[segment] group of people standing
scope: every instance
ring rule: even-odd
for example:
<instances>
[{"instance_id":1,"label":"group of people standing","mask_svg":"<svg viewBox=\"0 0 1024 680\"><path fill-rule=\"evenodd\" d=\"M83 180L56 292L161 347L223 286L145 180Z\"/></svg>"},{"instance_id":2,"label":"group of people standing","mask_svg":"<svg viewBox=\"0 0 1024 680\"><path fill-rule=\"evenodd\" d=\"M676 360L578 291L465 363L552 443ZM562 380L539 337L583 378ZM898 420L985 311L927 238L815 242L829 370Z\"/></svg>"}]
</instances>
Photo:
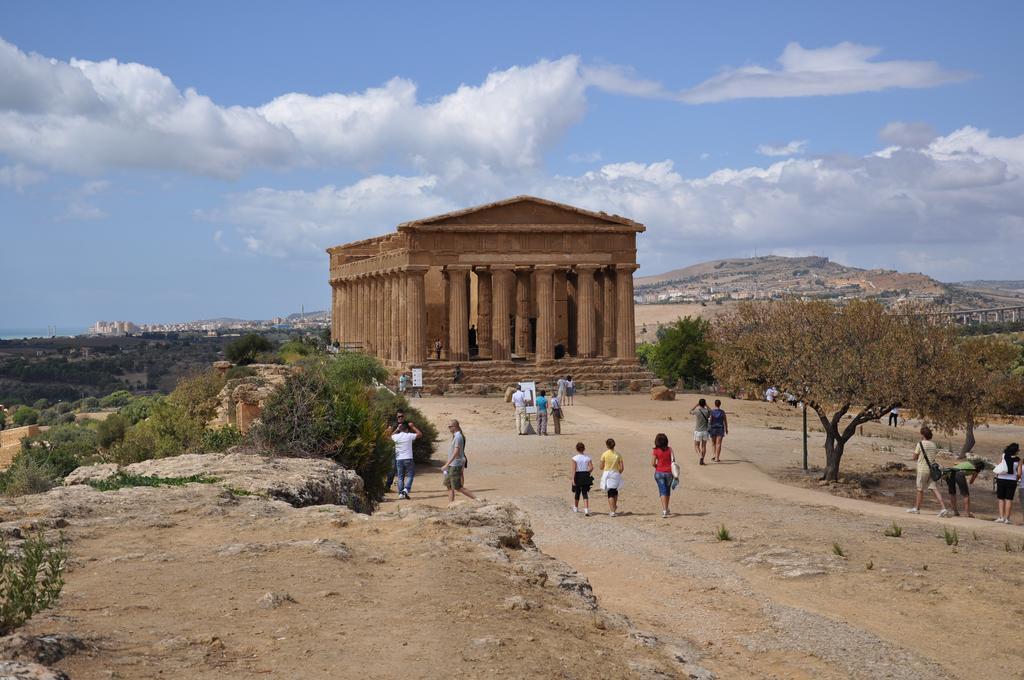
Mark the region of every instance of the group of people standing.
<instances>
[{"instance_id":1,"label":"group of people standing","mask_svg":"<svg viewBox=\"0 0 1024 680\"><path fill-rule=\"evenodd\" d=\"M565 376L557 381L557 391L549 396L546 390L538 390L536 396L531 401L531 396L523 389L521 383L513 386L514 390L510 399L515 415L515 425L517 434L522 435L531 434L528 410L529 406L535 406L537 413L537 434L546 437L549 433L548 429L549 419L552 421L554 434L561 435L561 422L564 418L563 407L574 404L575 386L571 376Z\"/></svg>"}]
</instances>

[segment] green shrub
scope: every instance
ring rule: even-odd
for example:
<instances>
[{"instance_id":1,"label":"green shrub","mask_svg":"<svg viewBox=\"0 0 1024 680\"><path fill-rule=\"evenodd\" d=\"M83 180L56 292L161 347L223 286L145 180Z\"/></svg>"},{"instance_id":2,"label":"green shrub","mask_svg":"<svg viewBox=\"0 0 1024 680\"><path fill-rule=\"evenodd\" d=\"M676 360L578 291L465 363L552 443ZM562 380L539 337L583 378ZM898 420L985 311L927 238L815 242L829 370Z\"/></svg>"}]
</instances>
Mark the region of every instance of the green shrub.
<instances>
[{"instance_id":1,"label":"green shrub","mask_svg":"<svg viewBox=\"0 0 1024 680\"><path fill-rule=\"evenodd\" d=\"M123 407L132 401L133 398L131 393L125 390L118 390L100 399L99 405L104 408L118 408Z\"/></svg>"},{"instance_id":2,"label":"green shrub","mask_svg":"<svg viewBox=\"0 0 1024 680\"><path fill-rule=\"evenodd\" d=\"M359 474L363 480L368 506L383 497L383 480L391 466L392 449L384 439L385 423L373 410L372 388L350 381L338 387L329 383L322 371L308 369L290 378L266 400L259 422L251 432L253 442L265 452L276 455L326 457Z\"/></svg>"},{"instance_id":3,"label":"green shrub","mask_svg":"<svg viewBox=\"0 0 1024 680\"><path fill-rule=\"evenodd\" d=\"M165 400L153 406L150 417L130 428L127 432L123 440L113 446L108 453L113 462L125 465L150 459L168 457L202 450L202 443L205 430L205 421L190 417L184 408Z\"/></svg>"},{"instance_id":4,"label":"green shrub","mask_svg":"<svg viewBox=\"0 0 1024 680\"><path fill-rule=\"evenodd\" d=\"M96 452L96 433L90 428L77 425L59 425L34 437L23 439L21 449L14 457L8 468L0 473L0 492L9 495L20 495L43 492L59 484L64 477L79 466L94 461Z\"/></svg>"},{"instance_id":5,"label":"green shrub","mask_svg":"<svg viewBox=\"0 0 1024 680\"><path fill-rule=\"evenodd\" d=\"M58 598L64 584L63 573L67 555L62 538L56 546L49 545L41 532L26 538L19 553L13 552L4 539L0 538L0 635L7 635L22 625L36 613L50 607Z\"/></svg>"},{"instance_id":6,"label":"green shrub","mask_svg":"<svg viewBox=\"0 0 1024 680\"><path fill-rule=\"evenodd\" d=\"M388 372L380 362L373 357L359 352L343 352L332 357L324 359L319 359L312 363L322 365L328 380L335 384L353 381L365 385L370 385L375 381L379 383L385 383L388 377Z\"/></svg>"},{"instance_id":7,"label":"green shrub","mask_svg":"<svg viewBox=\"0 0 1024 680\"><path fill-rule=\"evenodd\" d=\"M98 446L104 449L108 449L115 444L123 440L128 429L131 423L127 417L118 413L114 413L109 416L98 424L96 433Z\"/></svg>"},{"instance_id":8,"label":"green shrub","mask_svg":"<svg viewBox=\"0 0 1024 680\"><path fill-rule=\"evenodd\" d=\"M955 528L950 529L949 527L943 526L943 537L947 545L952 546L957 546L959 543L959 538L957 529Z\"/></svg>"},{"instance_id":9,"label":"green shrub","mask_svg":"<svg viewBox=\"0 0 1024 680\"><path fill-rule=\"evenodd\" d=\"M209 452L221 452L242 442L244 438L241 432L234 426L229 424L219 428L213 429L206 429L203 434L202 445L203 450Z\"/></svg>"},{"instance_id":10,"label":"green shrub","mask_svg":"<svg viewBox=\"0 0 1024 680\"><path fill-rule=\"evenodd\" d=\"M732 537L730 532L723 523L717 530L715 535L717 540L722 541L731 541Z\"/></svg>"},{"instance_id":11,"label":"green shrub","mask_svg":"<svg viewBox=\"0 0 1024 680\"><path fill-rule=\"evenodd\" d=\"M37 400L37 401L33 403L33 408L40 411L46 409L50 406L49 399L42 398Z\"/></svg>"},{"instance_id":12,"label":"green shrub","mask_svg":"<svg viewBox=\"0 0 1024 680\"><path fill-rule=\"evenodd\" d=\"M82 399L81 398L79 406L81 409L88 410L94 409L100 406L99 402L99 398L95 397L86 397Z\"/></svg>"},{"instance_id":13,"label":"green shrub","mask_svg":"<svg viewBox=\"0 0 1024 680\"><path fill-rule=\"evenodd\" d=\"M53 469L30 457L22 457L22 454L17 454L11 465L0 474L0 492L9 496L16 496L40 493L47 491L57 485L59 480Z\"/></svg>"},{"instance_id":14,"label":"green shrub","mask_svg":"<svg viewBox=\"0 0 1024 680\"><path fill-rule=\"evenodd\" d=\"M884 530L884 535L887 537L901 537L903 531L901 526L893 522L892 525Z\"/></svg>"},{"instance_id":15,"label":"green shrub","mask_svg":"<svg viewBox=\"0 0 1024 680\"><path fill-rule=\"evenodd\" d=\"M1 408L0 410L0 430L4 430L6 423L6 413Z\"/></svg>"},{"instance_id":16,"label":"green shrub","mask_svg":"<svg viewBox=\"0 0 1024 680\"><path fill-rule=\"evenodd\" d=\"M164 397L153 396L136 398L119 410L118 413L126 417L131 425L133 425L149 417L152 411L154 405L162 401Z\"/></svg>"},{"instance_id":17,"label":"green shrub","mask_svg":"<svg viewBox=\"0 0 1024 680\"><path fill-rule=\"evenodd\" d=\"M12 416L12 422L15 427L19 427L38 423L39 418L39 414L37 410L26 406L21 406L15 410Z\"/></svg>"},{"instance_id":18,"label":"green shrub","mask_svg":"<svg viewBox=\"0 0 1024 680\"><path fill-rule=\"evenodd\" d=\"M243 365L253 363L259 354L274 351L274 344L268 339L260 335L248 334L228 344L224 350L226 358L233 363Z\"/></svg>"},{"instance_id":19,"label":"green shrub","mask_svg":"<svg viewBox=\"0 0 1024 680\"><path fill-rule=\"evenodd\" d=\"M846 554L842 547L837 543L833 542L832 551L836 556L841 557L846 557Z\"/></svg>"}]
</instances>

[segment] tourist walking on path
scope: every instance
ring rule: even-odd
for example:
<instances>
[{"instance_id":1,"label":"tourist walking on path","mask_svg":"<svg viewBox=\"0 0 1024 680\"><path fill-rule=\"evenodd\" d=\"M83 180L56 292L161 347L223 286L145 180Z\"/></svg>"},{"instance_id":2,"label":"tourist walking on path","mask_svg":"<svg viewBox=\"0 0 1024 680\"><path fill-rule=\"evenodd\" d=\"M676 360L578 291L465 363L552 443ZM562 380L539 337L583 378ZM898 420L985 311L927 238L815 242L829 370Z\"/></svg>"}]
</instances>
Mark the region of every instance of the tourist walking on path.
<instances>
[{"instance_id":1,"label":"tourist walking on path","mask_svg":"<svg viewBox=\"0 0 1024 680\"><path fill-rule=\"evenodd\" d=\"M537 429L538 435L546 436L548 434L547 430L548 420L548 400L545 390L540 390L536 398L535 403L537 410L538 429Z\"/></svg>"},{"instance_id":2,"label":"tourist walking on path","mask_svg":"<svg viewBox=\"0 0 1024 680\"><path fill-rule=\"evenodd\" d=\"M1010 518L1014 496L1021 479L1022 466L1020 465L1019 448L1018 443L1012 443L1004 449L1001 463L995 468L996 476L996 493L998 501L998 516L994 521L1012 525Z\"/></svg>"},{"instance_id":3,"label":"tourist walking on path","mask_svg":"<svg viewBox=\"0 0 1024 680\"><path fill-rule=\"evenodd\" d=\"M449 424L449 430L452 434L452 441L450 447L449 457L442 469L444 477L444 485L449 491L449 501L453 503L456 490L473 500L477 499L470 491L464 488L464 472L469 463L466 457L466 440L458 420L452 419Z\"/></svg>"},{"instance_id":4,"label":"tourist walking on path","mask_svg":"<svg viewBox=\"0 0 1024 680\"><path fill-rule=\"evenodd\" d=\"M945 471L945 476L950 503L954 516L960 516L957 490L964 500L964 514L969 517L974 517L970 509L970 492L969 485L974 483L979 473L987 467L985 461L978 459L969 459L957 463Z\"/></svg>"},{"instance_id":5,"label":"tourist walking on path","mask_svg":"<svg viewBox=\"0 0 1024 680\"><path fill-rule=\"evenodd\" d=\"M550 407L551 417L553 421L554 432L557 436L561 434L561 421L563 417L563 414L561 406L561 398L558 396L552 396L550 400Z\"/></svg>"},{"instance_id":6,"label":"tourist walking on path","mask_svg":"<svg viewBox=\"0 0 1024 680\"><path fill-rule=\"evenodd\" d=\"M408 376L403 372L399 378L399 393L403 395L406 392L408 380Z\"/></svg>"},{"instance_id":7,"label":"tourist walking on path","mask_svg":"<svg viewBox=\"0 0 1024 680\"><path fill-rule=\"evenodd\" d=\"M893 427L897 427L899 422L899 416L900 412L898 407L894 407L890 412L888 418L888 425Z\"/></svg>"},{"instance_id":8,"label":"tourist walking on path","mask_svg":"<svg viewBox=\"0 0 1024 680\"><path fill-rule=\"evenodd\" d=\"M579 503L581 496L583 499L585 516L590 516L588 493L593 484L593 463L591 457L585 452L585 445L579 441L576 445L577 454L572 457L572 491L574 495L574 503L571 512L579 512Z\"/></svg>"},{"instance_id":9,"label":"tourist walking on path","mask_svg":"<svg viewBox=\"0 0 1024 680\"><path fill-rule=\"evenodd\" d=\"M710 412L708 431L712 443L713 453L713 462L720 462L721 450L723 442L724 436L728 434L728 425L726 412L721 407L721 399L715 399L715 406Z\"/></svg>"},{"instance_id":10,"label":"tourist walking on path","mask_svg":"<svg viewBox=\"0 0 1024 680\"><path fill-rule=\"evenodd\" d=\"M610 517L617 517L617 503L620 489L622 485L622 475L624 471L624 463L621 455L615 451L616 442L610 438L606 440L607 449L600 458L600 468L602 472L601 486L606 492L608 501Z\"/></svg>"},{"instance_id":11,"label":"tourist walking on path","mask_svg":"<svg viewBox=\"0 0 1024 680\"><path fill-rule=\"evenodd\" d=\"M560 377L557 382L557 395L560 405L564 406L567 402L567 389L568 382L566 377Z\"/></svg>"},{"instance_id":12,"label":"tourist walking on path","mask_svg":"<svg viewBox=\"0 0 1024 680\"><path fill-rule=\"evenodd\" d=\"M667 518L670 513L669 505L671 493L675 480L673 473L674 454L668 443L668 437L663 433L658 433L655 438L651 464L655 471L654 476L658 487L660 500L662 507L662 518Z\"/></svg>"},{"instance_id":13,"label":"tourist walking on path","mask_svg":"<svg viewBox=\"0 0 1024 680\"><path fill-rule=\"evenodd\" d=\"M516 390L513 394L511 400L515 412L516 430L519 435L526 434L526 424L527 420L526 405L526 395L520 386L516 385Z\"/></svg>"},{"instance_id":14,"label":"tourist walking on path","mask_svg":"<svg viewBox=\"0 0 1024 680\"><path fill-rule=\"evenodd\" d=\"M709 431L710 417L711 411L708 407L705 399L701 398L697 404L688 412L695 417L694 442L694 448L699 457L699 465L705 465L705 459L707 444L710 438Z\"/></svg>"},{"instance_id":15,"label":"tourist walking on path","mask_svg":"<svg viewBox=\"0 0 1024 680\"><path fill-rule=\"evenodd\" d=\"M916 476L916 494L915 505L907 510L908 513L918 514L920 510L926 488L932 491L941 508L938 517L945 517L950 514L935 483L931 478L930 463L936 460L938 449L932 439L933 434L930 428L922 425L920 432L922 439L915 448L913 460L917 461Z\"/></svg>"},{"instance_id":16,"label":"tourist walking on path","mask_svg":"<svg viewBox=\"0 0 1024 680\"><path fill-rule=\"evenodd\" d=\"M415 466L413 458L413 441L422 434L411 421L403 421L397 425L397 431L390 436L394 442L399 496L409 500L412 485L415 474Z\"/></svg>"},{"instance_id":17,"label":"tourist walking on path","mask_svg":"<svg viewBox=\"0 0 1024 680\"><path fill-rule=\"evenodd\" d=\"M567 405L574 405L574 397L576 389L575 384L571 375L566 377L566 395L568 400ZM564 405L567 402L563 402Z\"/></svg>"}]
</instances>

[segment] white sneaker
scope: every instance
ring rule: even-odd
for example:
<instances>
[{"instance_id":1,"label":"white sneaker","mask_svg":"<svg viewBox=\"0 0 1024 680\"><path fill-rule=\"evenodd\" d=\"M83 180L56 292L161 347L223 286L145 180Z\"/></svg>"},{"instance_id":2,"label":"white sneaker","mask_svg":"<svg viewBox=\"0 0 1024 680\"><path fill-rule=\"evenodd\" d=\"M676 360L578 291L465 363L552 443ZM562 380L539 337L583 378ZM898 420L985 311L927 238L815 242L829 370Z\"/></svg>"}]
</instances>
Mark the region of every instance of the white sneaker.
<instances>
[{"instance_id":1,"label":"white sneaker","mask_svg":"<svg viewBox=\"0 0 1024 680\"><path fill-rule=\"evenodd\" d=\"M1002 517L998 517L993 520L998 523L1002 523L1004 521Z\"/></svg>"},{"instance_id":2,"label":"white sneaker","mask_svg":"<svg viewBox=\"0 0 1024 680\"><path fill-rule=\"evenodd\" d=\"M668 511L663 511L662 514L662 518L667 518L669 515Z\"/></svg>"},{"instance_id":3,"label":"white sneaker","mask_svg":"<svg viewBox=\"0 0 1024 680\"><path fill-rule=\"evenodd\" d=\"M950 515L950 511L944 509L942 510L941 510L937 513L937 517L942 518L946 517Z\"/></svg>"},{"instance_id":4,"label":"white sneaker","mask_svg":"<svg viewBox=\"0 0 1024 680\"><path fill-rule=\"evenodd\" d=\"M573 513L577 513L579 512L578 507L574 506L570 508Z\"/></svg>"},{"instance_id":5,"label":"white sneaker","mask_svg":"<svg viewBox=\"0 0 1024 680\"><path fill-rule=\"evenodd\" d=\"M590 512L589 509L585 509L584 514L584 515L588 517L590 516Z\"/></svg>"},{"instance_id":6,"label":"white sneaker","mask_svg":"<svg viewBox=\"0 0 1024 680\"><path fill-rule=\"evenodd\" d=\"M615 512L610 512L609 515L609 517L615 517L617 516Z\"/></svg>"},{"instance_id":7,"label":"white sneaker","mask_svg":"<svg viewBox=\"0 0 1024 680\"><path fill-rule=\"evenodd\" d=\"M915 514L919 514L919 509L915 508L909 508L905 511L908 513Z\"/></svg>"}]
</instances>

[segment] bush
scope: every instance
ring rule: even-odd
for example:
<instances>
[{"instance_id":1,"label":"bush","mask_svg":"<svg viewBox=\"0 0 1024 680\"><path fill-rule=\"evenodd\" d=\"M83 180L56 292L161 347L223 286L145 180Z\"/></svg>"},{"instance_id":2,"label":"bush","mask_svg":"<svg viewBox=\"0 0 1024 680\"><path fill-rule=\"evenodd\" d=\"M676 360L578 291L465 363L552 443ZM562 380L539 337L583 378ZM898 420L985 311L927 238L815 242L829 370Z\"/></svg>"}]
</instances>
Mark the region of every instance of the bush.
<instances>
[{"instance_id":1,"label":"bush","mask_svg":"<svg viewBox=\"0 0 1024 680\"><path fill-rule=\"evenodd\" d=\"M37 461L31 457L26 457L19 453L15 457L10 466L0 474L0 492L9 496L16 496L40 493L47 491L57 485L59 481L53 469Z\"/></svg>"},{"instance_id":2,"label":"bush","mask_svg":"<svg viewBox=\"0 0 1024 680\"><path fill-rule=\"evenodd\" d=\"M119 390L108 395L100 399L99 403L102 408L118 408L123 407L130 403L133 398L131 393L125 390Z\"/></svg>"},{"instance_id":3,"label":"bush","mask_svg":"<svg viewBox=\"0 0 1024 680\"><path fill-rule=\"evenodd\" d=\"M120 409L118 413L122 415L133 425L149 417L155 404L161 402L164 398L155 396L149 397L141 397L133 399L130 403Z\"/></svg>"},{"instance_id":4,"label":"bush","mask_svg":"<svg viewBox=\"0 0 1024 680\"><path fill-rule=\"evenodd\" d=\"M660 328L657 333L658 341L653 350L649 359L649 368L670 387L683 380L684 384L709 382L713 379L711 358L710 323L706 320L687 316L671 325Z\"/></svg>"},{"instance_id":5,"label":"bush","mask_svg":"<svg viewBox=\"0 0 1024 680\"><path fill-rule=\"evenodd\" d=\"M335 384L352 381L365 385L370 385L375 381L382 384L386 382L389 374L382 364L373 357L359 352L343 352L329 359L316 361L316 363L322 365L329 380Z\"/></svg>"},{"instance_id":6,"label":"bush","mask_svg":"<svg viewBox=\"0 0 1024 680\"><path fill-rule=\"evenodd\" d=\"M128 429L131 424L127 417L119 413L116 413L109 416L98 424L96 432L97 436L97 443L100 448L108 449L115 444L123 440Z\"/></svg>"},{"instance_id":7,"label":"bush","mask_svg":"<svg viewBox=\"0 0 1024 680\"><path fill-rule=\"evenodd\" d=\"M246 366L233 366L225 373L225 380L239 379L256 375L256 371Z\"/></svg>"},{"instance_id":8,"label":"bush","mask_svg":"<svg viewBox=\"0 0 1024 680\"><path fill-rule=\"evenodd\" d=\"M6 420L6 414L1 408L0 411L0 430L3 430L5 428Z\"/></svg>"},{"instance_id":9,"label":"bush","mask_svg":"<svg viewBox=\"0 0 1024 680\"><path fill-rule=\"evenodd\" d=\"M49 607L56 601L64 584L63 573L67 555L62 538L56 546L48 545L43 533L28 536L21 547L20 553L15 553L0 537L0 635L7 635L22 625L36 613Z\"/></svg>"},{"instance_id":10,"label":"bush","mask_svg":"<svg viewBox=\"0 0 1024 680\"><path fill-rule=\"evenodd\" d=\"M225 383L225 379L217 371L211 370L206 372L184 378L179 381L174 391L168 396L167 401L172 405L181 408L189 418L199 420L204 424L215 416L218 403L218 395Z\"/></svg>"},{"instance_id":11,"label":"bush","mask_svg":"<svg viewBox=\"0 0 1024 680\"><path fill-rule=\"evenodd\" d=\"M154 405L149 418L130 428L122 441L114 445L109 452L110 458L121 466L150 459L169 457L185 453L201 451L206 422L192 417L180 406L165 400Z\"/></svg>"},{"instance_id":12,"label":"bush","mask_svg":"<svg viewBox=\"0 0 1024 680\"><path fill-rule=\"evenodd\" d=\"M86 397L80 400L80 408L84 410L89 410L94 409L99 407L99 399L96 397Z\"/></svg>"},{"instance_id":13,"label":"bush","mask_svg":"<svg viewBox=\"0 0 1024 680\"><path fill-rule=\"evenodd\" d=\"M385 423L373 409L372 389L350 380L339 387L329 383L322 371L306 370L288 378L284 384L269 397L263 408L260 421L252 431L252 439L258 447L271 454L291 456L316 456L329 458L362 476L368 506L383 497L383 479L391 467L392 450L384 438Z\"/></svg>"},{"instance_id":14,"label":"bush","mask_svg":"<svg viewBox=\"0 0 1024 680\"><path fill-rule=\"evenodd\" d=\"M274 344L268 339L260 335L252 334L248 334L228 344L225 348L225 355L228 360L239 365L246 365L254 362L258 354L274 350Z\"/></svg>"},{"instance_id":15,"label":"bush","mask_svg":"<svg viewBox=\"0 0 1024 680\"><path fill-rule=\"evenodd\" d=\"M19 427L38 423L39 418L39 414L37 410L26 406L20 406L14 413L12 417L12 422L15 427Z\"/></svg>"},{"instance_id":16,"label":"bush","mask_svg":"<svg viewBox=\"0 0 1024 680\"><path fill-rule=\"evenodd\" d=\"M307 344L299 340L290 340L280 347L278 352L282 359L287 363L293 363L313 353L314 348Z\"/></svg>"},{"instance_id":17,"label":"bush","mask_svg":"<svg viewBox=\"0 0 1024 680\"><path fill-rule=\"evenodd\" d=\"M237 445L243 441L243 434L234 426L229 424L217 429L206 429L203 434L202 443L202 449L207 452L222 452L233 446Z\"/></svg>"},{"instance_id":18,"label":"bush","mask_svg":"<svg viewBox=\"0 0 1024 680\"><path fill-rule=\"evenodd\" d=\"M40 411L46 409L50 406L49 400L45 398L42 398L37 400L37 401L33 403L33 408Z\"/></svg>"}]
</instances>

